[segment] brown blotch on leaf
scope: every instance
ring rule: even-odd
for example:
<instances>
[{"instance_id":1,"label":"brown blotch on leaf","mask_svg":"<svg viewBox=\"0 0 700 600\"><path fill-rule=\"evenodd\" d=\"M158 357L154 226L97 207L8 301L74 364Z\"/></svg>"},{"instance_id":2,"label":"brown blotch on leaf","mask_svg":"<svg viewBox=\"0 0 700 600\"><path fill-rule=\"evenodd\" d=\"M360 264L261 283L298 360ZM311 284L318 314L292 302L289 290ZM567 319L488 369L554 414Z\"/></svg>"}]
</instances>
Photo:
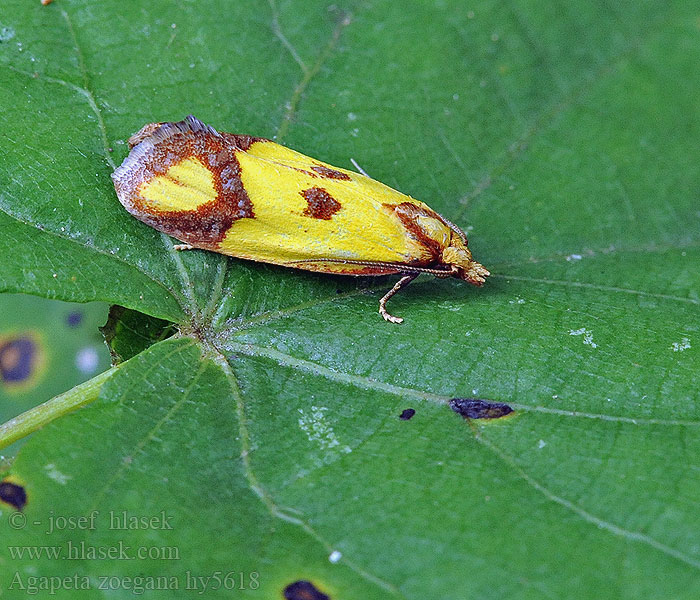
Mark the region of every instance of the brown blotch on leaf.
<instances>
[{"instance_id":1,"label":"brown blotch on leaf","mask_svg":"<svg viewBox=\"0 0 700 600\"><path fill-rule=\"evenodd\" d=\"M283 592L283 598L286 600L330 600L329 596L323 593L310 582L305 580L300 580L287 585Z\"/></svg>"},{"instance_id":2,"label":"brown blotch on leaf","mask_svg":"<svg viewBox=\"0 0 700 600\"><path fill-rule=\"evenodd\" d=\"M414 416L416 411L412 408L408 408L408 409L403 410L399 417L402 420L409 420Z\"/></svg>"},{"instance_id":3,"label":"brown blotch on leaf","mask_svg":"<svg viewBox=\"0 0 700 600\"><path fill-rule=\"evenodd\" d=\"M317 187L313 187L299 192L307 200L308 206L303 212L303 215L319 219L330 220L334 214L341 209L341 204L330 195L325 189Z\"/></svg>"},{"instance_id":4,"label":"brown blotch on leaf","mask_svg":"<svg viewBox=\"0 0 700 600\"><path fill-rule=\"evenodd\" d=\"M492 402L486 400L474 398L453 398L448 402L452 410L466 419L494 419L503 417L510 414L515 411L506 403Z\"/></svg>"},{"instance_id":5,"label":"brown blotch on leaf","mask_svg":"<svg viewBox=\"0 0 700 600\"><path fill-rule=\"evenodd\" d=\"M21 511L27 503L27 496L25 488L18 484L8 481L2 481L0 484L0 501L4 502L14 507L17 511Z\"/></svg>"},{"instance_id":6,"label":"brown blotch on leaf","mask_svg":"<svg viewBox=\"0 0 700 600\"><path fill-rule=\"evenodd\" d=\"M27 336L18 336L18 337L6 340L0 343L0 381L10 384L19 384L29 379L34 372L37 361L37 355L39 350L34 340Z\"/></svg>"},{"instance_id":7,"label":"brown blotch on leaf","mask_svg":"<svg viewBox=\"0 0 700 600\"><path fill-rule=\"evenodd\" d=\"M337 170L326 167L322 165L315 165L311 167L313 171L322 177L330 179L345 180L351 180L350 176Z\"/></svg>"}]
</instances>

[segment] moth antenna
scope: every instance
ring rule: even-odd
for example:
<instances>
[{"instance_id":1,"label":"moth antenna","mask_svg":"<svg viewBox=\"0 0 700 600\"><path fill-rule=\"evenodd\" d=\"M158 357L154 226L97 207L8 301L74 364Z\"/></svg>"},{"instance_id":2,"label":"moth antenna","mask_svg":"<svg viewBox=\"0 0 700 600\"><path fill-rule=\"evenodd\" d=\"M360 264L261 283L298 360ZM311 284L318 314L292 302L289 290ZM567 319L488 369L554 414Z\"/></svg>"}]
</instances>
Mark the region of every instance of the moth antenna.
<instances>
[{"instance_id":1,"label":"moth antenna","mask_svg":"<svg viewBox=\"0 0 700 600\"><path fill-rule=\"evenodd\" d=\"M294 261L287 261L284 265L293 265L303 263L327 263L350 264L369 266L392 268L398 272L419 274L423 273L435 275L437 277L446 277L454 275L454 269L450 268L441 269L413 266L400 263L396 263L376 261L368 261L348 259L338 259L327 258L323 259L302 259Z\"/></svg>"},{"instance_id":2,"label":"moth antenna","mask_svg":"<svg viewBox=\"0 0 700 600\"><path fill-rule=\"evenodd\" d=\"M363 170L355 160L351 156L350 161L358 172L366 177L371 178L369 174Z\"/></svg>"}]
</instances>

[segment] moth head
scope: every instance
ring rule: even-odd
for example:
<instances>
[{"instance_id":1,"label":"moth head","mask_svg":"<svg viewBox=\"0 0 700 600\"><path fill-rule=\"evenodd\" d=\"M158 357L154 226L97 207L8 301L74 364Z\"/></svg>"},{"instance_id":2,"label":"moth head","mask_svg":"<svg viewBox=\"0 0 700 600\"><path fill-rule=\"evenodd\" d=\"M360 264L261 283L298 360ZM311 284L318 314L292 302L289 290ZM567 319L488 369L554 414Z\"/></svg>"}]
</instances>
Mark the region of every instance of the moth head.
<instances>
[{"instance_id":1,"label":"moth head","mask_svg":"<svg viewBox=\"0 0 700 600\"><path fill-rule=\"evenodd\" d=\"M491 273L479 263L473 260L469 248L461 245L452 245L446 248L442 254L442 262L452 267L454 276L478 286L484 285L485 279Z\"/></svg>"}]
</instances>

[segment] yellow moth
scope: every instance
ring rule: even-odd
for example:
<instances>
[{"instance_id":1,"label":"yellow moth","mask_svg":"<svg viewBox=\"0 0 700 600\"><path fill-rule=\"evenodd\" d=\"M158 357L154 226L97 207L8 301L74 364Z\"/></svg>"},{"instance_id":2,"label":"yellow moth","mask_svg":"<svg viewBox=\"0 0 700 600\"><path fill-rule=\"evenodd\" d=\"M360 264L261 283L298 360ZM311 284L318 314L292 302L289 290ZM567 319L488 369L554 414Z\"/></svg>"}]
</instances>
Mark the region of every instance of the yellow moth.
<instances>
[{"instance_id":1,"label":"yellow moth","mask_svg":"<svg viewBox=\"0 0 700 600\"><path fill-rule=\"evenodd\" d=\"M329 165L262 138L220 132L189 115L183 122L149 123L129 139L130 153L112 176L119 200L130 213L143 222L183 242L177 249L201 248L235 257L325 273L352 275L403 275L379 303L379 311L386 321L399 323L403 320L388 313L385 306L388 299L422 273L462 279L480 287L490 273L472 258L465 235L459 228L422 203L364 175Z\"/></svg>"}]
</instances>

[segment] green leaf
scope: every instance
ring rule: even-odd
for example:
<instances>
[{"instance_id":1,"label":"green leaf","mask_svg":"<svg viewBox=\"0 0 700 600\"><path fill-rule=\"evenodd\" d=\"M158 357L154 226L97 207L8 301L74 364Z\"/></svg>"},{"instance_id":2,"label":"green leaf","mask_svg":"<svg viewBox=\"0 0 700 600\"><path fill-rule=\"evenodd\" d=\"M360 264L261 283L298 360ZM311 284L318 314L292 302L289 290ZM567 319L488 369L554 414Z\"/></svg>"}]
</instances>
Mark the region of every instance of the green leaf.
<instances>
[{"instance_id":1,"label":"green leaf","mask_svg":"<svg viewBox=\"0 0 700 600\"><path fill-rule=\"evenodd\" d=\"M106 324L99 328L108 346L112 359L113 364L118 364L135 356L153 344L173 335L176 331L174 326L167 321L155 318L136 311L127 309L114 304L110 309Z\"/></svg>"},{"instance_id":2,"label":"green leaf","mask_svg":"<svg viewBox=\"0 0 700 600\"><path fill-rule=\"evenodd\" d=\"M698 598L699 587L700 402L700 206L697 11L686 1L563 5L437 2L252 3L95 2L58 0L49 6L10 0L0 19L0 140L0 289L69 300L104 300L177 325L179 335L153 344L95 382L43 407L43 422L98 394L97 402L46 426L25 445L6 476L27 493L26 526L14 529L5 509L0 586L8 590L15 576L74 575L88 577L95 598L98 575L115 575L116 597L132 596L135 575L170 578L168 597L192 598L186 575L234 574L240 597L281 598L287 585L306 580L331 598ZM371 176L425 201L468 232L474 256L494 273L483 289L423 277L390 302L405 324L388 325L376 313L378 299L393 281L322 276L200 252L176 253L172 241L130 217L118 203L108 175L127 153L125 139L147 122L179 119L190 113L224 131L272 137L321 160L350 169L354 158ZM131 560L64 560L17 554L16 547L56 546L62 553L82 542L87 546L146 548L152 558ZM455 396L507 403L515 413L492 421L462 419L448 405ZM51 517L89 516L98 510L93 529L63 526L46 533ZM128 532L109 525L123 513L155 520ZM231 597L224 587L206 590L210 597ZM409 421L398 418L407 407L417 411ZM73 590L59 589L56 597L75 598Z\"/></svg>"}]
</instances>

